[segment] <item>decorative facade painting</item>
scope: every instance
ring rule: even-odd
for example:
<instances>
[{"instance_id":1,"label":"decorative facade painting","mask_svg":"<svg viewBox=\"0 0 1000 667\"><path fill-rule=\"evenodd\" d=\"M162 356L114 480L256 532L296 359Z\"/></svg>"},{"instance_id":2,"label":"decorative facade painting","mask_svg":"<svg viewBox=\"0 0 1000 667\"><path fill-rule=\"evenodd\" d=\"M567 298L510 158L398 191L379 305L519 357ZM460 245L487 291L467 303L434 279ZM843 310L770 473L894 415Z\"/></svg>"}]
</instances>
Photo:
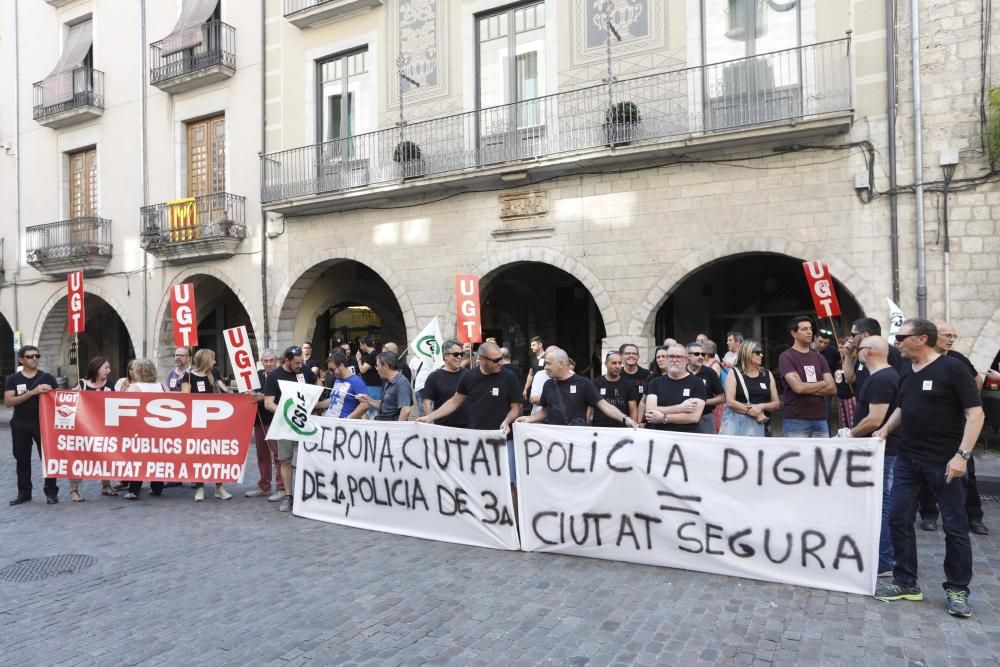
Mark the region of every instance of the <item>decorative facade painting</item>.
<instances>
[{"instance_id":1,"label":"decorative facade painting","mask_svg":"<svg viewBox=\"0 0 1000 667\"><path fill-rule=\"evenodd\" d=\"M390 109L399 105L399 84L395 73L400 66L406 76L419 84L415 86L404 79L402 83L406 104L421 104L426 101L449 96L451 75L448 48L448 0L395 0L388 4L386 33L390 56L385 65L386 69L387 97Z\"/></svg>"},{"instance_id":2,"label":"decorative facade painting","mask_svg":"<svg viewBox=\"0 0 1000 667\"><path fill-rule=\"evenodd\" d=\"M648 0L586 0L587 6L586 22L587 26L586 49L604 48L606 37L606 21L609 14L612 22L623 41L638 38L648 37L649 31L649 11Z\"/></svg>"}]
</instances>

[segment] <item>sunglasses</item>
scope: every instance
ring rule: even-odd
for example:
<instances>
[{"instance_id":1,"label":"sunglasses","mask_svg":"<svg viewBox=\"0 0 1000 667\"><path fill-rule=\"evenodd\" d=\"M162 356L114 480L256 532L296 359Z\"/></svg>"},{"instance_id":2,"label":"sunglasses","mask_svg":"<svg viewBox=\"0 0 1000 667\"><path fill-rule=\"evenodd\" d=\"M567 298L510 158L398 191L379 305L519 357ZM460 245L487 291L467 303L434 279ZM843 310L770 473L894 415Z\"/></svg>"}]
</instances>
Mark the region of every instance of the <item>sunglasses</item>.
<instances>
[{"instance_id":1,"label":"sunglasses","mask_svg":"<svg viewBox=\"0 0 1000 667\"><path fill-rule=\"evenodd\" d=\"M764 351L760 349L756 349L752 351L752 354L759 355L763 355L764 353Z\"/></svg>"},{"instance_id":2,"label":"sunglasses","mask_svg":"<svg viewBox=\"0 0 1000 667\"><path fill-rule=\"evenodd\" d=\"M451 352L445 353L445 356L449 356L458 358L464 356L464 353L460 351L456 352Z\"/></svg>"},{"instance_id":3,"label":"sunglasses","mask_svg":"<svg viewBox=\"0 0 1000 667\"><path fill-rule=\"evenodd\" d=\"M702 352L690 352L689 354L692 356L700 357L704 357L706 353Z\"/></svg>"},{"instance_id":4,"label":"sunglasses","mask_svg":"<svg viewBox=\"0 0 1000 667\"><path fill-rule=\"evenodd\" d=\"M895 337L895 341L898 345L900 343L907 338L911 337L912 336L918 335L919 334L915 334L911 333L912 334L896 334Z\"/></svg>"},{"instance_id":5,"label":"sunglasses","mask_svg":"<svg viewBox=\"0 0 1000 667\"><path fill-rule=\"evenodd\" d=\"M37 354L26 354L22 357L25 359L36 359L40 358L41 355L36 353Z\"/></svg>"},{"instance_id":6,"label":"sunglasses","mask_svg":"<svg viewBox=\"0 0 1000 667\"><path fill-rule=\"evenodd\" d=\"M480 356L481 359L484 359L493 363L500 363L503 361L503 357L491 358L483 356Z\"/></svg>"},{"instance_id":7,"label":"sunglasses","mask_svg":"<svg viewBox=\"0 0 1000 667\"><path fill-rule=\"evenodd\" d=\"M288 350L288 354L292 356L300 356L302 353L302 348L300 347L293 347Z\"/></svg>"}]
</instances>

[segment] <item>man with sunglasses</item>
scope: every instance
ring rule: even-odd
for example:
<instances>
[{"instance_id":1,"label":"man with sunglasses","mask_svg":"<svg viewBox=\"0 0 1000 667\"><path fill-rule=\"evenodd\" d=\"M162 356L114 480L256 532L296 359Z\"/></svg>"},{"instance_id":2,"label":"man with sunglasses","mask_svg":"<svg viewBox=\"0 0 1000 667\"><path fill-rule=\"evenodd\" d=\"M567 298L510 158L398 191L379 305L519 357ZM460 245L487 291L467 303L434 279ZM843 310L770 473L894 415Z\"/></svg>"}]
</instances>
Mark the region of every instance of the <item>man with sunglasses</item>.
<instances>
[{"instance_id":1,"label":"man with sunglasses","mask_svg":"<svg viewBox=\"0 0 1000 667\"><path fill-rule=\"evenodd\" d=\"M870 374L862 360L858 357L857 350L863 340L870 336L881 336L881 327L879 322L873 318L860 318L852 323L850 331L850 337L844 344L844 355L842 363L845 382L850 385L855 396L859 395L864 384ZM888 363L900 373L903 365L903 360L899 350L890 344L889 348Z\"/></svg>"},{"instance_id":2,"label":"man with sunglasses","mask_svg":"<svg viewBox=\"0 0 1000 667\"><path fill-rule=\"evenodd\" d=\"M440 408L456 394L460 380L469 371L461 366L463 355L461 343L455 340L447 340L442 346L443 366L435 370L427 377L422 391L423 413L428 415ZM437 420L439 425L463 428L468 428L468 419L466 413L466 406L462 405L452 413Z\"/></svg>"},{"instance_id":3,"label":"man with sunglasses","mask_svg":"<svg viewBox=\"0 0 1000 667\"><path fill-rule=\"evenodd\" d=\"M688 364L686 370L704 383L706 391L706 398L704 410L698 426L698 433L711 434L716 433L713 409L725 401L725 392L719 375L709 366L705 365L705 354L703 345L699 342L687 344Z\"/></svg>"},{"instance_id":4,"label":"man with sunglasses","mask_svg":"<svg viewBox=\"0 0 1000 667\"><path fill-rule=\"evenodd\" d=\"M32 500L31 461L31 451L33 442L41 458L41 440L39 414L39 395L50 391L57 385L53 375L39 369L40 352L37 347L26 345L17 352L22 369L7 377L5 385L4 402L5 406L14 408L10 424L13 452L16 463L17 496L9 502L12 507ZM55 478L44 478L43 490L49 504L56 504L58 500L58 486Z\"/></svg>"},{"instance_id":5,"label":"man with sunglasses","mask_svg":"<svg viewBox=\"0 0 1000 667\"><path fill-rule=\"evenodd\" d=\"M889 521L894 553L893 581L879 586L874 597L883 601L922 600L923 596L917 582L917 551L913 522L921 486L928 483L937 497L945 534L944 587L948 600L948 613L965 619L973 614L968 601L972 570L972 555L967 512L965 508L967 466L984 422L982 403L975 382L960 362L936 351L938 332L935 323L915 317L904 321L896 335L896 343L902 355L911 362L901 373L899 406L875 435L883 439L900 428L902 435L895 465Z\"/></svg>"}]
</instances>

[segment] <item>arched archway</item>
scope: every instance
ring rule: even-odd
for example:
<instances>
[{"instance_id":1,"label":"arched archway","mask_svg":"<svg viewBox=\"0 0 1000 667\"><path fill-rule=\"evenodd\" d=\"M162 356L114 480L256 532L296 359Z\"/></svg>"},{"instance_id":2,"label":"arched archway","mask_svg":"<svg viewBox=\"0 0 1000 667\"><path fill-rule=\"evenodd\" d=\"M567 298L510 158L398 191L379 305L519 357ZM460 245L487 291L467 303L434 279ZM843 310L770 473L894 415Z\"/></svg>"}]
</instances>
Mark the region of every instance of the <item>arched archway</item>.
<instances>
[{"instance_id":1,"label":"arched archway","mask_svg":"<svg viewBox=\"0 0 1000 667\"><path fill-rule=\"evenodd\" d=\"M515 262L501 267L483 276L480 282L480 293L484 339L493 338L511 350L513 361L519 368L530 364L529 340L534 336L540 336L546 345L555 344L564 349L575 360L577 372L588 374L601 372L600 352L602 340L607 336L603 314L590 291L578 278L560 268L541 262Z\"/></svg>"},{"instance_id":2,"label":"arched archway","mask_svg":"<svg viewBox=\"0 0 1000 667\"><path fill-rule=\"evenodd\" d=\"M727 331L740 331L745 336L761 340L772 353L767 356L769 360L777 359L777 352L787 346L789 339L786 324L790 317L802 314L813 315L814 308L800 260L778 253L746 253L720 259L702 266L686 275L661 301L645 327L657 342L669 336L683 342L693 340L698 333L705 332L723 348L719 354L725 353L724 342ZM819 328L834 329L839 335L848 329L851 321L864 315L864 311L851 292L835 278L835 286L842 313L841 317L819 322Z\"/></svg>"},{"instance_id":3,"label":"arched archway","mask_svg":"<svg viewBox=\"0 0 1000 667\"><path fill-rule=\"evenodd\" d=\"M401 295L391 287L392 279L375 268L354 259L333 258L321 261L305 270L287 288L278 319L276 339L281 346L309 341L313 344L313 358L323 359L333 346L341 342L350 341L355 351L360 338L371 335L381 343L392 341L398 343L401 350L405 349L409 329L416 327L406 316Z\"/></svg>"},{"instance_id":4,"label":"arched archway","mask_svg":"<svg viewBox=\"0 0 1000 667\"><path fill-rule=\"evenodd\" d=\"M16 357L14 351L14 334L12 328L4 315L0 312L0 377L4 377L14 372L16 368Z\"/></svg>"},{"instance_id":5,"label":"arched archway","mask_svg":"<svg viewBox=\"0 0 1000 667\"><path fill-rule=\"evenodd\" d=\"M979 370L988 367L996 369L1000 358L1000 307L998 307L990 318L986 322L979 331L969 355L970 360ZM966 335L961 330L959 334Z\"/></svg>"},{"instance_id":6,"label":"arched archway","mask_svg":"<svg viewBox=\"0 0 1000 667\"><path fill-rule=\"evenodd\" d=\"M66 377L68 385L73 386L86 371L86 366L91 359L100 356L108 359L112 368L112 378L116 379L125 375L128 362L135 357L134 343L127 326L121 315L124 311L111 296L100 291L99 287L86 284L84 299L84 331L74 337L68 333L68 317L66 291L63 286L52 294L44 307L32 341L42 352L42 367L57 377Z\"/></svg>"},{"instance_id":7,"label":"arched archway","mask_svg":"<svg viewBox=\"0 0 1000 667\"><path fill-rule=\"evenodd\" d=\"M198 348L212 349L216 354L217 368L224 379L230 377L232 372L223 335L224 329L246 325L248 334L255 358L259 358L256 323L237 288L233 286L227 277L203 267L176 277L171 286L186 282L194 284L194 297L198 322ZM158 310L156 332L158 363L159 368L168 369L173 367L174 342L170 295L168 288Z\"/></svg>"}]
</instances>

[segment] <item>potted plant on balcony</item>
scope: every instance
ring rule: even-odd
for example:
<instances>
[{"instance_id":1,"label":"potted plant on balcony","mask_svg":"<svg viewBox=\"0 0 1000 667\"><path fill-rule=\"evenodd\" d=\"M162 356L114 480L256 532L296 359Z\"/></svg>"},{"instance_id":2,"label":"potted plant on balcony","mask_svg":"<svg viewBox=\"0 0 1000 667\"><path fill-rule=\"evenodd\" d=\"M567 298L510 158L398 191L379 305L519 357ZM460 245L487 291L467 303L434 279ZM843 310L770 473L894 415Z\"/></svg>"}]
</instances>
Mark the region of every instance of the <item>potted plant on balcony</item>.
<instances>
[{"instance_id":1,"label":"potted plant on balcony","mask_svg":"<svg viewBox=\"0 0 1000 667\"><path fill-rule=\"evenodd\" d=\"M425 163L421 156L421 149L417 144L409 140L403 140L397 144L393 152L393 160L399 165L398 169L402 178L424 175L425 167Z\"/></svg>"},{"instance_id":2,"label":"potted plant on balcony","mask_svg":"<svg viewBox=\"0 0 1000 667\"><path fill-rule=\"evenodd\" d=\"M620 145L627 144L636 139L638 135L638 129L641 118L638 106L630 101L623 101L613 105L607 110L605 128L608 145Z\"/></svg>"}]
</instances>

